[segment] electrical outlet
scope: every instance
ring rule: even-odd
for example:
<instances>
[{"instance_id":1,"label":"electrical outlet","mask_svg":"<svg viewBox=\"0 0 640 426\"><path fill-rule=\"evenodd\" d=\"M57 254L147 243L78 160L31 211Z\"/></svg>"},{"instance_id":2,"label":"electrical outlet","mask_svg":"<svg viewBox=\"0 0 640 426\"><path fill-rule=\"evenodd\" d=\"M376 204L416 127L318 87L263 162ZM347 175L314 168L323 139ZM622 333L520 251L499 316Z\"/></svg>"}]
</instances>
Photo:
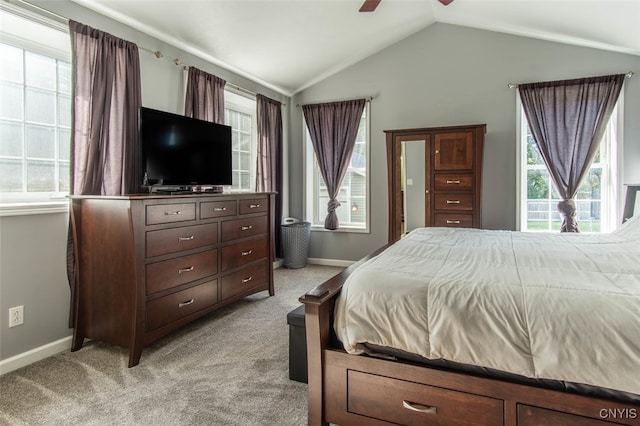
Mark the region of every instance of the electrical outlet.
<instances>
[{"instance_id":1,"label":"electrical outlet","mask_svg":"<svg viewBox=\"0 0 640 426\"><path fill-rule=\"evenodd\" d=\"M24 306L18 306L9 309L9 327L12 327L17 326L23 324L24 320Z\"/></svg>"}]
</instances>

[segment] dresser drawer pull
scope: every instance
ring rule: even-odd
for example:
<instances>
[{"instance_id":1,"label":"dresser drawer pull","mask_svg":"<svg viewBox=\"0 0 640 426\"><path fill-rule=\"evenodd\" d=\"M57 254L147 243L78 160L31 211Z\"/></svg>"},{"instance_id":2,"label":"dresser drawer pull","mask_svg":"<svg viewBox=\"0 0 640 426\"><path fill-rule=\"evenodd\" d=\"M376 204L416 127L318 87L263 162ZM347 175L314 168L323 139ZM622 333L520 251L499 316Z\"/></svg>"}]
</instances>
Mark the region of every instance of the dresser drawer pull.
<instances>
[{"instance_id":1,"label":"dresser drawer pull","mask_svg":"<svg viewBox=\"0 0 640 426\"><path fill-rule=\"evenodd\" d=\"M437 412L437 407L433 406L428 406L403 400L403 407L410 410L427 414L436 414Z\"/></svg>"},{"instance_id":2,"label":"dresser drawer pull","mask_svg":"<svg viewBox=\"0 0 640 426\"><path fill-rule=\"evenodd\" d=\"M217 212L221 211L225 211L228 209L225 207L215 207L213 210Z\"/></svg>"},{"instance_id":3,"label":"dresser drawer pull","mask_svg":"<svg viewBox=\"0 0 640 426\"><path fill-rule=\"evenodd\" d=\"M251 204L250 203L249 208L253 209L254 208L259 208L260 206L260 204Z\"/></svg>"},{"instance_id":4,"label":"dresser drawer pull","mask_svg":"<svg viewBox=\"0 0 640 426\"><path fill-rule=\"evenodd\" d=\"M244 251L240 254L242 254L242 256L247 256L252 254L252 250L247 250L249 251Z\"/></svg>"},{"instance_id":5,"label":"dresser drawer pull","mask_svg":"<svg viewBox=\"0 0 640 426\"><path fill-rule=\"evenodd\" d=\"M251 225L247 226L243 226L242 225L241 230L245 231L243 230L250 230L254 227Z\"/></svg>"},{"instance_id":6,"label":"dresser drawer pull","mask_svg":"<svg viewBox=\"0 0 640 426\"><path fill-rule=\"evenodd\" d=\"M194 303L194 299L190 299L190 300L183 302L179 303L178 306L180 308L190 305Z\"/></svg>"},{"instance_id":7,"label":"dresser drawer pull","mask_svg":"<svg viewBox=\"0 0 640 426\"><path fill-rule=\"evenodd\" d=\"M193 271L195 269L194 266L191 266L187 268L182 268L178 270L178 274L189 272Z\"/></svg>"},{"instance_id":8,"label":"dresser drawer pull","mask_svg":"<svg viewBox=\"0 0 640 426\"><path fill-rule=\"evenodd\" d=\"M462 222L459 220L451 220L447 219L446 222L448 224L459 224Z\"/></svg>"},{"instance_id":9,"label":"dresser drawer pull","mask_svg":"<svg viewBox=\"0 0 640 426\"><path fill-rule=\"evenodd\" d=\"M182 212L180 210L173 212L169 212L165 211L164 214L165 216L176 215L181 215Z\"/></svg>"},{"instance_id":10,"label":"dresser drawer pull","mask_svg":"<svg viewBox=\"0 0 640 426\"><path fill-rule=\"evenodd\" d=\"M194 240L194 235L192 235L188 237L180 237L178 238L179 242L188 241Z\"/></svg>"},{"instance_id":11,"label":"dresser drawer pull","mask_svg":"<svg viewBox=\"0 0 640 426\"><path fill-rule=\"evenodd\" d=\"M246 283L252 280L252 276L242 279L242 283Z\"/></svg>"},{"instance_id":12,"label":"dresser drawer pull","mask_svg":"<svg viewBox=\"0 0 640 426\"><path fill-rule=\"evenodd\" d=\"M446 180L446 183L449 184L460 184L461 181L459 180Z\"/></svg>"},{"instance_id":13,"label":"dresser drawer pull","mask_svg":"<svg viewBox=\"0 0 640 426\"><path fill-rule=\"evenodd\" d=\"M446 203L449 204L460 204L460 200L447 200Z\"/></svg>"}]
</instances>

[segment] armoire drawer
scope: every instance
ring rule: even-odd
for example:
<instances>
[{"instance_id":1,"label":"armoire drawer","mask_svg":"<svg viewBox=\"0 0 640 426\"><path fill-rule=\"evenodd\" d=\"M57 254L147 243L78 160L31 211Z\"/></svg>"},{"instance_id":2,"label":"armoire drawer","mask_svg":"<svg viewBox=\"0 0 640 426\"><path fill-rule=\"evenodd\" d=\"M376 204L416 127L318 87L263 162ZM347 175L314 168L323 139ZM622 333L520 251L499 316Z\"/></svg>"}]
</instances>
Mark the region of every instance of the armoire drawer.
<instances>
[{"instance_id":1,"label":"armoire drawer","mask_svg":"<svg viewBox=\"0 0 640 426\"><path fill-rule=\"evenodd\" d=\"M147 331L152 331L165 325L205 308L213 305L217 303L217 279L150 301L147 303L146 316L147 314L146 323Z\"/></svg>"},{"instance_id":2,"label":"armoire drawer","mask_svg":"<svg viewBox=\"0 0 640 426\"><path fill-rule=\"evenodd\" d=\"M229 200L227 201L220 201L204 202L200 204L200 218L203 219L215 218L219 217L234 216L237 214L237 200Z\"/></svg>"},{"instance_id":3,"label":"armoire drawer","mask_svg":"<svg viewBox=\"0 0 640 426\"><path fill-rule=\"evenodd\" d=\"M146 265L146 294L148 295L215 274L218 272L217 258L218 256L218 250L214 249L192 255L180 257Z\"/></svg>"},{"instance_id":4,"label":"armoire drawer","mask_svg":"<svg viewBox=\"0 0 640 426\"><path fill-rule=\"evenodd\" d=\"M438 193L434 195L434 206L435 210L473 210L473 195L470 193Z\"/></svg>"},{"instance_id":5,"label":"armoire drawer","mask_svg":"<svg viewBox=\"0 0 640 426\"><path fill-rule=\"evenodd\" d=\"M464 214L442 213L438 213L434 215L434 226L441 227L448 227L469 228L473 227L473 214Z\"/></svg>"},{"instance_id":6,"label":"armoire drawer","mask_svg":"<svg viewBox=\"0 0 640 426\"><path fill-rule=\"evenodd\" d=\"M233 296L244 292L250 289L266 283L268 278L268 264L265 258L265 260L258 263L245 269L222 277L221 280L221 299L225 300Z\"/></svg>"},{"instance_id":7,"label":"armoire drawer","mask_svg":"<svg viewBox=\"0 0 640 426\"><path fill-rule=\"evenodd\" d=\"M259 216L261 217L244 218L233 220L223 221L221 227L221 241L226 242L238 239L266 233L268 228L268 216Z\"/></svg>"},{"instance_id":8,"label":"armoire drawer","mask_svg":"<svg viewBox=\"0 0 640 426\"><path fill-rule=\"evenodd\" d=\"M236 267L253 262L254 261L266 257L268 250L267 239L258 239L236 244L222 248L221 259L221 271L223 272Z\"/></svg>"},{"instance_id":9,"label":"armoire drawer","mask_svg":"<svg viewBox=\"0 0 640 426\"><path fill-rule=\"evenodd\" d=\"M152 231L146 232L146 257L152 257L210 245L216 244L218 239L218 223L211 223L207 224Z\"/></svg>"},{"instance_id":10,"label":"armoire drawer","mask_svg":"<svg viewBox=\"0 0 640 426\"><path fill-rule=\"evenodd\" d=\"M195 220L196 207L194 203L185 203L183 204L172 204L152 205L146 206L146 224L149 225L180 222L183 221Z\"/></svg>"},{"instance_id":11,"label":"armoire drawer","mask_svg":"<svg viewBox=\"0 0 640 426\"><path fill-rule=\"evenodd\" d=\"M435 174L434 179L434 186L436 190L442 190L446 191L455 190L471 190L473 186L473 173L450 173L448 174Z\"/></svg>"},{"instance_id":12,"label":"armoire drawer","mask_svg":"<svg viewBox=\"0 0 640 426\"><path fill-rule=\"evenodd\" d=\"M503 425L503 402L497 399L411 382L349 370L347 374L347 408L348 412L402 425L445 425L449 426L494 425Z\"/></svg>"}]
</instances>

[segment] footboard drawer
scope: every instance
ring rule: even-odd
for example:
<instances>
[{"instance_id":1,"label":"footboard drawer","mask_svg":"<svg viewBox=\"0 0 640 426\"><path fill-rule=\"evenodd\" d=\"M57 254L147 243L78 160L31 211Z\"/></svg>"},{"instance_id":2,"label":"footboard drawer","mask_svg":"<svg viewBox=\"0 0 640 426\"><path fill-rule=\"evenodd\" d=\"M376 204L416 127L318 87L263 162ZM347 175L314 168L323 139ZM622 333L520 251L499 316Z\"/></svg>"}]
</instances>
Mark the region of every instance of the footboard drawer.
<instances>
[{"instance_id":1,"label":"footboard drawer","mask_svg":"<svg viewBox=\"0 0 640 426\"><path fill-rule=\"evenodd\" d=\"M378 420L407 425L426 425L498 425L503 424L503 402L497 399L401 380L349 370L347 379L348 383L347 408L348 412L373 418Z\"/></svg>"}]
</instances>

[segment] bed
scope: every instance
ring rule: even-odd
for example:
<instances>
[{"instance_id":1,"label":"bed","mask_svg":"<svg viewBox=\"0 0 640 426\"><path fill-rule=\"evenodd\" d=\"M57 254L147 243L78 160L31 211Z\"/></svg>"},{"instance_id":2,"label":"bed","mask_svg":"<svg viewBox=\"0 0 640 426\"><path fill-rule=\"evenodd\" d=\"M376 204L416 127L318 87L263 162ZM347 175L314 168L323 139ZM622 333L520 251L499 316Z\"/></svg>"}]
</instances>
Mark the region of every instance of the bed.
<instances>
[{"instance_id":1,"label":"bed","mask_svg":"<svg viewBox=\"0 0 640 426\"><path fill-rule=\"evenodd\" d=\"M332 423L336 424L535 425L571 425L640 424L640 214L610 234L546 234L447 228L421 228L371 254L300 298L305 305L308 363L309 424Z\"/></svg>"}]
</instances>

